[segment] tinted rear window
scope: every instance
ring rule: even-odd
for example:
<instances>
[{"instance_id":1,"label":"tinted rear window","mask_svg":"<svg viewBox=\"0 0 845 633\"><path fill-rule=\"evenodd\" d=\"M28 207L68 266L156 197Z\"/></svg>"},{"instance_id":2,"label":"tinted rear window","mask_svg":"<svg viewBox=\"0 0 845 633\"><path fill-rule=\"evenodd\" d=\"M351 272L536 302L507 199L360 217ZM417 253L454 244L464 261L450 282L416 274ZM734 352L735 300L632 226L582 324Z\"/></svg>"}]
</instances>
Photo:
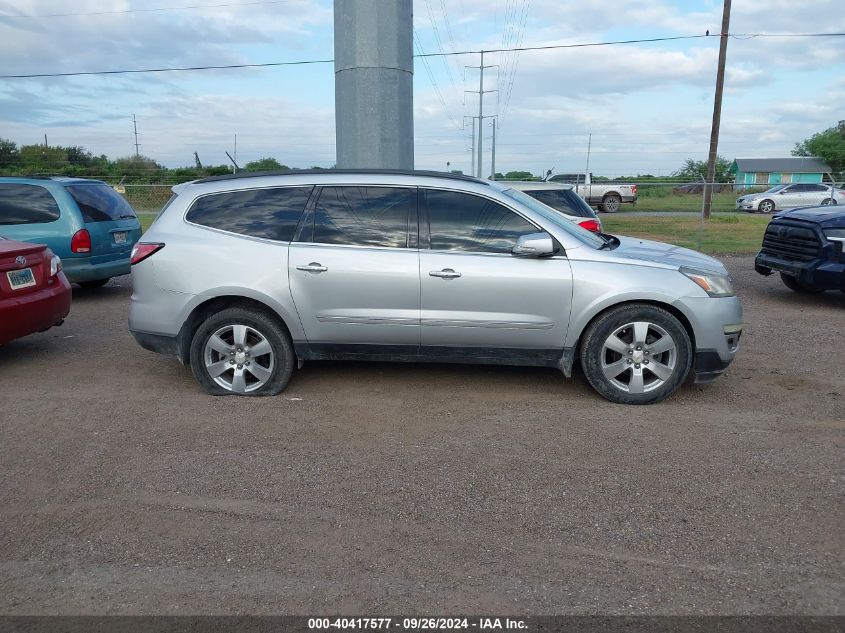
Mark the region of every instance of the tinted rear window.
<instances>
[{"instance_id":1,"label":"tinted rear window","mask_svg":"<svg viewBox=\"0 0 845 633\"><path fill-rule=\"evenodd\" d=\"M186 217L188 221L205 226L248 236L287 242L291 241L303 210L313 190L313 186L245 190L208 195L200 198L193 204Z\"/></svg>"},{"instance_id":2,"label":"tinted rear window","mask_svg":"<svg viewBox=\"0 0 845 633\"><path fill-rule=\"evenodd\" d=\"M84 222L100 222L136 218L135 211L123 197L110 187L104 184L86 184L82 185L69 185L65 187L76 202L82 214Z\"/></svg>"},{"instance_id":3,"label":"tinted rear window","mask_svg":"<svg viewBox=\"0 0 845 633\"><path fill-rule=\"evenodd\" d=\"M595 219L596 215L586 202L576 193L572 190L555 189L548 189L544 190L524 190L524 192L543 203L563 213L574 216L581 217L591 217Z\"/></svg>"},{"instance_id":4,"label":"tinted rear window","mask_svg":"<svg viewBox=\"0 0 845 633\"><path fill-rule=\"evenodd\" d=\"M28 224L33 223L47 223L57 220L60 216L60 212L57 202L46 188L37 185L21 184L0 184L0 225Z\"/></svg>"},{"instance_id":5,"label":"tinted rear window","mask_svg":"<svg viewBox=\"0 0 845 633\"><path fill-rule=\"evenodd\" d=\"M408 238L409 220L416 204L416 190L408 188L339 186L322 188L316 208L313 241L316 243L379 247L403 248L407 246Z\"/></svg>"}]
</instances>

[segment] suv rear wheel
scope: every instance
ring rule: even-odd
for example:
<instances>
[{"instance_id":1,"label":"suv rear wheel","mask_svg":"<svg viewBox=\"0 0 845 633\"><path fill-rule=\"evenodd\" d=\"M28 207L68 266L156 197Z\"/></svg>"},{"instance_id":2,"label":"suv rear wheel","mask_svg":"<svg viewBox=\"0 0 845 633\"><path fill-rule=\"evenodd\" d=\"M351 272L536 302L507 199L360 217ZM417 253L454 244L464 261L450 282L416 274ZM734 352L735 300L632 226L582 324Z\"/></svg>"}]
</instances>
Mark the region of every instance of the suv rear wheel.
<instances>
[{"instance_id":1,"label":"suv rear wheel","mask_svg":"<svg viewBox=\"0 0 845 633\"><path fill-rule=\"evenodd\" d=\"M190 362L193 373L205 391L213 395L227 395L231 394L257 396L275 395L284 389L291 377L294 361L292 345L287 334L277 320L261 311L244 308L229 308L210 316L196 331L191 343Z\"/></svg>"},{"instance_id":2,"label":"suv rear wheel","mask_svg":"<svg viewBox=\"0 0 845 633\"><path fill-rule=\"evenodd\" d=\"M599 317L589 326L584 336L581 352L581 364L588 381L598 393L610 401L622 404L650 404L660 401L675 392L685 380L692 362L692 346L687 331L676 317L664 309L645 304L632 304L612 309Z\"/></svg>"}]
</instances>

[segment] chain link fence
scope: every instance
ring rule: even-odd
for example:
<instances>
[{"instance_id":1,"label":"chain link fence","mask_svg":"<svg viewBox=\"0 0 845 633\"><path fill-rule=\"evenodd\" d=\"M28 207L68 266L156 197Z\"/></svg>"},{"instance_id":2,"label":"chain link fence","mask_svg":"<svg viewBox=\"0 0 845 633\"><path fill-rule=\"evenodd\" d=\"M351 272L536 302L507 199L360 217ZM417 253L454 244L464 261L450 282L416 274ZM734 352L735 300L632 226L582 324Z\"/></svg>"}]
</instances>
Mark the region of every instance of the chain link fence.
<instances>
[{"instance_id":1,"label":"chain link fence","mask_svg":"<svg viewBox=\"0 0 845 633\"><path fill-rule=\"evenodd\" d=\"M750 214L736 210L736 199L741 195L764 190L765 187L752 188L738 187L731 183L714 183L712 198L712 217L705 222L702 216L704 183L700 182L635 182L626 180L624 184L637 184L637 200L635 204L623 203L616 213L597 213L606 232L666 242L710 253L752 253L759 249L765 227L771 216L760 214ZM147 228L172 195L171 188L175 183L116 185L116 189L129 201L139 214L143 227ZM613 183L601 182L596 184L605 185Z\"/></svg>"}]
</instances>

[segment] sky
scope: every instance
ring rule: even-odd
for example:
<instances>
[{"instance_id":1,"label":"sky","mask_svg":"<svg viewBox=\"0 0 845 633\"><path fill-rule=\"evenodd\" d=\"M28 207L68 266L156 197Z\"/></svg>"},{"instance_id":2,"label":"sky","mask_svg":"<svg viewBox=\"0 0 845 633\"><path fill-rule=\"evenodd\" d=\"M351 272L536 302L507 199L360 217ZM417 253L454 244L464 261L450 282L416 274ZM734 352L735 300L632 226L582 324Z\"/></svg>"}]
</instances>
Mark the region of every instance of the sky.
<instances>
[{"instance_id":1,"label":"sky","mask_svg":"<svg viewBox=\"0 0 845 633\"><path fill-rule=\"evenodd\" d=\"M330 166L335 162L334 67L330 62L303 66L81 77L0 80L0 136L22 144L40 143L46 134L51 145L76 145L115 158L135 153L132 116L136 116L141 153L169 167L193 165L195 150L204 164L223 164L236 147L238 164L270 156L292 167ZM496 171L585 172L608 176L673 173L688 158L707 159L719 41L713 36L682 41L486 54L485 88L499 90L485 96L485 115L497 115ZM329 0L23 0L0 0L0 74L51 73L333 59L333 5ZM845 37L748 37L760 33L779 34L845 32L841 0L733 0L728 48L719 153L726 158L788 156L794 144L845 119ZM723 3L705 0L414 0L414 53L428 53L598 42L719 33ZM421 169L458 169L471 172L471 117L478 114L478 96L464 92L478 89L478 54L414 59L415 167ZM492 120L484 121L484 175L491 173Z\"/></svg>"}]
</instances>

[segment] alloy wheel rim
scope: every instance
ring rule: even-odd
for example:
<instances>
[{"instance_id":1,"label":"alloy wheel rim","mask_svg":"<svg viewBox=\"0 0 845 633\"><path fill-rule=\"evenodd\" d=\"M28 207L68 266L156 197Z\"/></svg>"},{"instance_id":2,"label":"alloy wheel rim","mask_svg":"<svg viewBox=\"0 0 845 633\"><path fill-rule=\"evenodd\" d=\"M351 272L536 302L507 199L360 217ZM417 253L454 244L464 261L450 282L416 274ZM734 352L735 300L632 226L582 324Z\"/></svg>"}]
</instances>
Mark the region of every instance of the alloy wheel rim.
<instances>
[{"instance_id":1,"label":"alloy wheel rim","mask_svg":"<svg viewBox=\"0 0 845 633\"><path fill-rule=\"evenodd\" d=\"M232 393L249 393L261 388L270 380L275 364L275 356L268 340L263 334L254 328L243 324L229 324L218 329L209 336L204 347L204 362L207 373L216 384Z\"/></svg>"},{"instance_id":2,"label":"alloy wheel rim","mask_svg":"<svg viewBox=\"0 0 845 633\"><path fill-rule=\"evenodd\" d=\"M663 386L674 374L678 358L677 346L671 335L663 328L649 321L634 321L619 327L606 338L601 350L601 370L606 379L617 389L626 393L635 394L648 393Z\"/></svg>"}]
</instances>

